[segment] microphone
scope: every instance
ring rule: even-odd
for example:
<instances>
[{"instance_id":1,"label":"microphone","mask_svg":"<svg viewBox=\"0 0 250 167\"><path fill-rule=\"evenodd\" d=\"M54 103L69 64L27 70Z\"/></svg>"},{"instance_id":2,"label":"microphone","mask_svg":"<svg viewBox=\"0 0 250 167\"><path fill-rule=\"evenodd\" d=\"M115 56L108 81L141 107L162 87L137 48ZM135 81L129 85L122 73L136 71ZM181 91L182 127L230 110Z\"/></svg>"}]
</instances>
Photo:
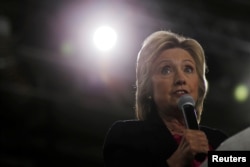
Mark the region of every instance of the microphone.
<instances>
[{"instance_id":1,"label":"microphone","mask_svg":"<svg viewBox=\"0 0 250 167\"><path fill-rule=\"evenodd\" d=\"M196 111L194 107L195 105L195 103L193 99L190 95L186 94L186 95L181 96L178 102L178 107L182 112L184 117L185 123L188 129L199 130L199 127L197 121Z\"/></svg>"},{"instance_id":2,"label":"microphone","mask_svg":"<svg viewBox=\"0 0 250 167\"><path fill-rule=\"evenodd\" d=\"M193 99L190 95L186 94L186 95L181 96L178 102L178 107L182 112L184 117L185 123L188 129L197 130L199 130L199 124L198 126L196 111L194 105L195 107L195 103ZM206 156L206 154L204 153L199 153L195 155L195 159L200 162L203 162L205 160Z\"/></svg>"}]
</instances>

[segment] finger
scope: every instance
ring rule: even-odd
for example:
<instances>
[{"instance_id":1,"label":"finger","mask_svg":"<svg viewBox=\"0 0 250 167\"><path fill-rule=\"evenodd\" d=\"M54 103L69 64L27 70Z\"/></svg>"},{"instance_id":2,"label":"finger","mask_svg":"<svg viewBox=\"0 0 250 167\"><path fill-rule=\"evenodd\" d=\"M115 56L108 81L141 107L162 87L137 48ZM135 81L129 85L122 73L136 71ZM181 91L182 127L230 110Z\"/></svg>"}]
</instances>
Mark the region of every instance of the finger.
<instances>
[{"instance_id":1,"label":"finger","mask_svg":"<svg viewBox=\"0 0 250 167\"><path fill-rule=\"evenodd\" d=\"M193 130L189 131L188 131L185 133L183 143L184 141L184 146L192 152L194 153L201 152L207 153L209 150L209 146L208 141L206 136L203 132L195 131L191 131Z\"/></svg>"},{"instance_id":2,"label":"finger","mask_svg":"<svg viewBox=\"0 0 250 167\"><path fill-rule=\"evenodd\" d=\"M188 140L197 142L205 144L209 143L208 142L208 140L206 134L204 132L195 130L188 130L190 131L186 131L186 134L185 132L184 137Z\"/></svg>"}]
</instances>

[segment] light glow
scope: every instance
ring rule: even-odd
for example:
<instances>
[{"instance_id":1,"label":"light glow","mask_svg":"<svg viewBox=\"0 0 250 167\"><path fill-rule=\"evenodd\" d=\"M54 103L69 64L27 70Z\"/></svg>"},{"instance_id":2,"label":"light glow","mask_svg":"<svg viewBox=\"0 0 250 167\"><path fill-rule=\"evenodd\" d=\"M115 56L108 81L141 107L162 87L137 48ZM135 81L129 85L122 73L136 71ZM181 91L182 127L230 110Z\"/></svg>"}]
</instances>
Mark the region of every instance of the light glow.
<instances>
[{"instance_id":1,"label":"light glow","mask_svg":"<svg viewBox=\"0 0 250 167\"><path fill-rule=\"evenodd\" d=\"M242 85L238 85L235 89L234 94L235 100L239 102L243 102L246 101L247 97L248 99L249 92L248 87L246 85L240 84Z\"/></svg>"},{"instance_id":2,"label":"light glow","mask_svg":"<svg viewBox=\"0 0 250 167\"><path fill-rule=\"evenodd\" d=\"M94 41L94 43L99 50L103 51L107 51L113 48L115 44L117 39L117 35L116 33L111 27L107 26L104 26L100 27L95 31L93 39Z\"/></svg>"}]
</instances>

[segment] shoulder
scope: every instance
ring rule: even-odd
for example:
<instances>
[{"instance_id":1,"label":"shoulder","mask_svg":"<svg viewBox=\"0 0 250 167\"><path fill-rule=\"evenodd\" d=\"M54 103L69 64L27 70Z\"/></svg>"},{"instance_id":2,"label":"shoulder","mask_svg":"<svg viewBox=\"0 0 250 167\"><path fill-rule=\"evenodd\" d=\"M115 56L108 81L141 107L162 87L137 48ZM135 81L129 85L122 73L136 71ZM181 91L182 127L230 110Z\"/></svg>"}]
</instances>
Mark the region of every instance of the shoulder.
<instances>
[{"instance_id":1,"label":"shoulder","mask_svg":"<svg viewBox=\"0 0 250 167\"><path fill-rule=\"evenodd\" d=\"M103 151L104 163L108 166L145 166L143 167L149 166L153 166L152 164L160 163L165 164L166 156L165 152L166 148L165 146L167 142L160 140L162 136L157 131L153 131L154 126L148 121L130 120L123 120L121 121L117 121L112 124L106 136L103 147Z\"/></svg>"},{"instance_id":2,"label":"shoulder","mask_svg":"<svg viewBox=\"0 0 250 167\"><path fill-rule=\"evenodd\" d=\"M154 134L160 132L165 133L166 129L166 127L160 123L158 121L157 123L147 120L138 120L134 119L132 120L120 120L113 123L108 131L108 134L118 134L130 136L131 135L133 136Z\"/></svg>"},{"instance_id":3,"label":"shoulder","mask_svg":"<svg viewBox=\"0 0 250 167\"><path fill-rule=\"evenodd\" d=\"M116 121L112 124L111 128L118 127L128 127L141 126L146 123L143 121L138 120L134 119L130 120L120 120Z\"/></svg>"},{"instance_id":4,"label":"shoulder","mask_svg":"<svg viewBox=\"0 0 250 167\"><path fill-rule=\"evenodd\" d=\"M146 145L145 144L145 139L144 126L145 122L144 121L132 120L121 120L113 123L106 135L104 143L104 152L106 155L114 150L120 149L125 150L121 148L131 149L132 148L137 150L138 148L142 149L142 146Z\"/></svg>"},{"instance_id":5,"label":"shoulder","mask_svg":"<svg viewBox=\"0 0 250 167\"><path fill-rule=\"evenodd\" d=\"M225 140L229 137L222 131L218 129L213 128L205 126L200 126L200 129L205 132L206 135L210 143L213 147L215 149Z\"/></svg>"},{"instance_id":6,"label":"shoulder","mask_svg":"<svg viewBox=\"0 0 250 167\"><path fill-rule=\"evenodd\" d=\"M146 145L152 141L155 136L158 136L164 134L161 129L157 126L148 121L134 120L120 120L115 122L114 122L109 129L106 135L104 142L106 146L109 145L121 145L126 146L141 147Z\"/></svg>"},{"instance_id":7,"label":"shoulder","mask_svg":"<svg viewBox=\"0 0 250 167\"><path fill-rule=\"evenodd\" d=\"M206 134L211 135L217 135L215 136L219 135L223 137L227 138L227 135L221 130L214 128L213 128L206 126L200 126L200 129L206 133Z\"/></svg>"},{"instance_id":8,"label":"shoulder","mask_svg":"<svg viewBox=\"0 0 250 167\"><path fill-rule=\"evenodd\" d=\"M127 136L133 135L140 134L144 128L146 123L144 122L146 121L132 120L120 120L113 123L108 131L108 135L117 136L124 136L129 137Z\"/></svg>"}]
</instances>

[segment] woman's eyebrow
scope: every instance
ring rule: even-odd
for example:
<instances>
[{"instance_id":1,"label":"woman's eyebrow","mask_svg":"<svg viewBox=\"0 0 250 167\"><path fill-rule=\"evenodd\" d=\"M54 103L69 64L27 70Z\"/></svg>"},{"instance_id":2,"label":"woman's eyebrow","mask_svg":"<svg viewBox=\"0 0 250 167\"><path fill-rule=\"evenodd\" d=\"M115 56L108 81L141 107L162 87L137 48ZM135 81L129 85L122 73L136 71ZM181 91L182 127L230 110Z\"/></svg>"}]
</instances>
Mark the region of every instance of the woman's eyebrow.
<instances>
[{"instance_id":1,"label":"woman's eyebrow","mask_svg":"<svg viewBox=\"0 0 250 167\"><path fill-rule=\"evenodd\" d=\"M153 70L154 71L162 67L162 64L167 63L165 64L169 63L173 63L171 62L173 61L169 60L163 59L165 60L159 60L155 62L154 61Z\"/></svg>"},{"instance_id":2,"label":"woman's eyebrow","mask_svg":"<svg viewBox=\"0 0 250 167\"><path fill-rule=\"evenodd\" d=\"M165 63L173 63L171 62L173 61L169 60L164 59L166 60L161 60L156 63L158 65Z\"/></svg>"},{"instance_id":3,"label":"woman's eyebrow","mask_svg":"<svg viewBox=\"0 0 250 167\"><path fill-rule=\"evenodd\" d=\"M182 61L185 62L192 62L190 63L194 64L196 63L192 60L190 59L186 59Z\"/></svg>"}]
</instances>

